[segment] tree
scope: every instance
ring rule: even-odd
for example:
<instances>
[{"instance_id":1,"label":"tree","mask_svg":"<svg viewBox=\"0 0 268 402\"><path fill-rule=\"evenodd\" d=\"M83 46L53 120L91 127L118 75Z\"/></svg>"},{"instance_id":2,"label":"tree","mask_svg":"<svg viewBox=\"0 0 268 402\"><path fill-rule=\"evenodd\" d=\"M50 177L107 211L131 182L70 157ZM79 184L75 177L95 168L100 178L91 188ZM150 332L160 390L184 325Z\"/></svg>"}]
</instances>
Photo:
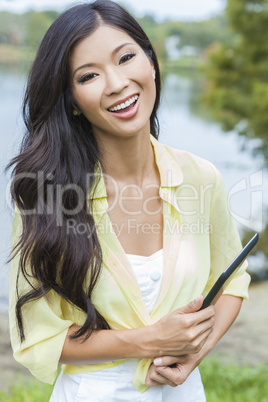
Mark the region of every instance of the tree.
<instances>
[{"instance_id":1,"label":"tree","mask_svg":"<svg viewBox=\"0 0 268 402\"><path fill-rule=\"evenodd\" d=\"M156 18L152 15L148 14L141 18L137 18L140 24L150 39L161 64L165 63L167 59L167 51L165 45L166 34L165 27L163 24L158 24L155 19Z\"/></svg>"},{"instance_id":2,"label":"tree","mask_svg":"<svg viewBox=\"0 0 268 402\"><path fill-rule=\"evenodd\" d=\"M215 42L219 42L223 43L228 42L232 39L230 33L227 28L227 23L226 19L223 15L219 15L221 16L214 17L204 21L190 22L171 22L169 25L169 35L177 35L180 39L179 44L179 48L189 45L194 47L201 51L203 51L206 47Z\"/></svg>"},{"instance_id":3,"label":"tree","mask_svg":"<svg viewBox=\"0 0 268 402\"><path fill-rule=\"evenodd\" d=\"M5 12L0 12L0 44L7 44L16 46L19 45L22 39L24 30L25 30L25 26L23 16L4 11Z\"/></svg>"},{"instance_id":4,"label":"tree","mask_svg":"<svg viewBox=\"0 0 268 402\"><path fill-rule=\"evenodd\" d=\"M204 96L206 103L211 107L214 117L221 122L225 130L236 130L239 134L260 139L259 145L256 147L256 151L262 152L268 163L268 45L268 0L258 0L254 1L244 0L228 0L227 4L226 13L233 35L233 40L226 44L219 43L210 47L207 52L207 63L206 67L207 83Z\"/></svg>"},{"instance_id":5,"label":"tree","mask_svg":"<svg viewBox=\"0 0 268 402\"><path fill-rule=\"evenodd\" d=\"M26 46L30 48L31 50L36 51L39 46L42 39L45 33L52 23L54 19L54 15L52 16L47 12L39 12L31 11L28 15L28 22L26 28L25 42Z\"/></svg>"}]
</instances>

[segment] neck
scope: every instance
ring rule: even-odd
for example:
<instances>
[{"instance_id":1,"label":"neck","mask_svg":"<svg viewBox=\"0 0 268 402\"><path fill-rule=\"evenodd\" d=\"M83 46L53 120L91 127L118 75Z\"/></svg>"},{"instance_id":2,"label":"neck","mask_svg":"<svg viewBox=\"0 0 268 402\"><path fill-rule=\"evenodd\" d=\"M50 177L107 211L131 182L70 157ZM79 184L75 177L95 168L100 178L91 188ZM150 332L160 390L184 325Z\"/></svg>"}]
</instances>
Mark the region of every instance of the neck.
<instances>
[{"instance_id":1,"label":"neck","mask_svg":"<svg viewBox=\"0 0 268 402\"><path fill-rule=\"evenodd\" d=\"M103 170L105 174L112 177L118 183L126 184L124 183L135 184L141 186L147 181L156 175L157 167L155 163L154 154L150 139L150 135L134 136L128 138L116 137L111 136L100 143L99 145Z\"/></svg>"}]
</instances>

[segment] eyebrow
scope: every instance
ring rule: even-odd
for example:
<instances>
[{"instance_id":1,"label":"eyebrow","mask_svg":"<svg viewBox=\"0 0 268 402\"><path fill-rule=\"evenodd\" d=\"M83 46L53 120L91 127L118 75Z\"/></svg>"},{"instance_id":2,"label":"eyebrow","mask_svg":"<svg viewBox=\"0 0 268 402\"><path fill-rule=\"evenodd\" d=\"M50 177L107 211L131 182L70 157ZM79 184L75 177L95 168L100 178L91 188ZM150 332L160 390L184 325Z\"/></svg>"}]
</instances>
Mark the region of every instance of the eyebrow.
<instances>
[{"instance_id":1,"label":"eyebrow","mask_svg":"<svg viewBox=\"0 0 268 402\"><path fill-rule=\"evenodd\" d=\"M130 42L128 43L124 43L120 45L112 51L112 56L113 56L117 53L124 47L128 45L134 45L134 43L130 43ZM74 76L78 70L82 69L86 67L93 67L97 64L93 63L87 63L75 69L75 71L74 71L72 76L74 77Z\"/></svg>"}]
</instances>

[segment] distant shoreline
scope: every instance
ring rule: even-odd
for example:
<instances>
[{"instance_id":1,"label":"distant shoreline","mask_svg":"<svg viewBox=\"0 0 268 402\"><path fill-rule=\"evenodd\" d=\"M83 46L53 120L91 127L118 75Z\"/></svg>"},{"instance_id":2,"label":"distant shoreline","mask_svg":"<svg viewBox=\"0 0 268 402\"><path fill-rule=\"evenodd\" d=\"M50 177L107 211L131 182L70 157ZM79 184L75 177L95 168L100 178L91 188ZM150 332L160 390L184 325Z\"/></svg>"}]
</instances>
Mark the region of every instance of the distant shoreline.
<instances>
[{"instance_id":1,"label":"distant shoreline","mask_svg":"<svg viewBox=\"0 0 268 402\"><path fill-rule=\"evenodd\" d=\"M5 44L0 44L0 65L11 65L28 64L32 62L34 60L35 54L29 50Z\"/></svg>"},{"instance_id":2,"label":"distant shoreline","mask_svg":"<svg viewBox=\"0 0 268 402\"><path fill-rule=\"evenodd\" d=\"M24 64L29 66L33 62L35 57L35 53L29 50L14 46L5 44L0 44L0 66L4 66L17 65ZM185 72L192 73L199 70L202 63L202 59L197 57L198 58L189 57L185 57L177 60L170 60L164 63L159 60L161 66L161 70L162 74L173 73Z\"/></svg>"}]
</instances>

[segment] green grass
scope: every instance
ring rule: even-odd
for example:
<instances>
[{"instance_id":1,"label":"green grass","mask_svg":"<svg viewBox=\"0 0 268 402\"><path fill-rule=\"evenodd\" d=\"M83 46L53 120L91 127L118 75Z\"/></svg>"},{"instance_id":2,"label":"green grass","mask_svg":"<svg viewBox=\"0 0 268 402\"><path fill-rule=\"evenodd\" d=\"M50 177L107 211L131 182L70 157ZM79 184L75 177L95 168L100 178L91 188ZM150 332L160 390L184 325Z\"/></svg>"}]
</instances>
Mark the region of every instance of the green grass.
<instances>
[{"instance_id":1,"label":"green grass","mask_svg":"<svg viewBox=\"0 0 268 402\"><path fill-rule=\"evenodd\" d=\"M262 402L268 402L268 367L263 365L257 367L239 366L229 363L221 363L218 358L212 357L204 360L200 366L200 370L205 388L207 398L207 402L247 402L251 401ZM0 402L48 402L52 391L52 386L44 384L32 379L21 377L15 381L9 392L0 392Z\"/></svg>"},{"instance_id":2,"label":"green grass","mask_svg":"<svg viewBox=\"0 0 268 402\"><path fill-rule=\"evenodd\" d=\"M3 402L48 402L53 389L53 386L39 382L33 378L27 378L20 376L14 383L11 387L9 392L7 391L0 391L0 401Z\"/></svg>"},{"instance_id":3,"label":"green grass","mask_svg":"<svg viewBox=\"0 0 268 402\"><path fill-rule=\"evenodd\" d=\"M211 357L204 360L199 367L204 385L208 402L248 402L252 401L261 402L268 402L268 365L263 365L255 367L243 366L238 366L232 363L222 364L218 358Z\"/></svg>"}]
</instances>

